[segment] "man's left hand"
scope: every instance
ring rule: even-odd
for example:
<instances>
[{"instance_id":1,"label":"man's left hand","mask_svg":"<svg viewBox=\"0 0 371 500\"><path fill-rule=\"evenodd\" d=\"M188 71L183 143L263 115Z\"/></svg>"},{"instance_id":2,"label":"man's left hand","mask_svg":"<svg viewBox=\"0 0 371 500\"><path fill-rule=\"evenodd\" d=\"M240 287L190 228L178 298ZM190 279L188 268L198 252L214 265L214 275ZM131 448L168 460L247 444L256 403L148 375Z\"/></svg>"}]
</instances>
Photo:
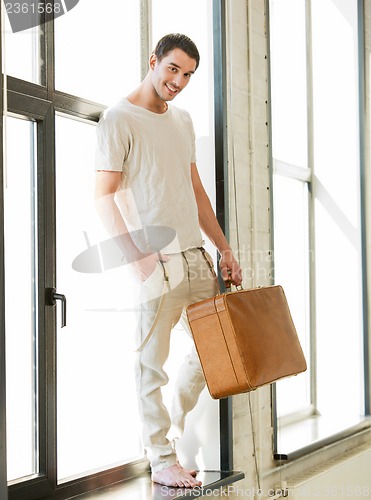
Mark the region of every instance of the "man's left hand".
<instances>
[{"instance_id":1,"label":"man's left hand","mask_svg":"<svg viewBox=\"0 0 371 500\"><path fill-rule=\"evenodd\" d=\"M234 256L231 250L228 250L221 253L221 257L219 261L219 265L221 272L222 277L225 282L229 282L236 286L241 285L242 281L242 271L240 266L238 262Z\"/></svg>"}]
</instances>

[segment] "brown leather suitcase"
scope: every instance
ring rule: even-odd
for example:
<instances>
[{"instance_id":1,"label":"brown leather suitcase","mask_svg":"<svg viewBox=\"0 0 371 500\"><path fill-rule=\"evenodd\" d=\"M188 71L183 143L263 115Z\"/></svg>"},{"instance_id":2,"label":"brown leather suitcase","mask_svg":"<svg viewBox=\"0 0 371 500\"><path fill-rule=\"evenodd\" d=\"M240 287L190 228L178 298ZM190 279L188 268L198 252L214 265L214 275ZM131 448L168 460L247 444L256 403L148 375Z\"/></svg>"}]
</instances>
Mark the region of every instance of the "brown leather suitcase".
<instances>
[{"instance_id":1,"label":"brown leather suitcase","mask_svg":"<svg viewBox=\"0 0 371 500\"><path fill-rule=\"evenodd\" d=\"M297 374L306 370L307 366L282 286L277 285L265 287L224 293L188 306L186 311L209 391L212 397L216 399L250 391L285 377Z\"/></svg>"}]
</instances>

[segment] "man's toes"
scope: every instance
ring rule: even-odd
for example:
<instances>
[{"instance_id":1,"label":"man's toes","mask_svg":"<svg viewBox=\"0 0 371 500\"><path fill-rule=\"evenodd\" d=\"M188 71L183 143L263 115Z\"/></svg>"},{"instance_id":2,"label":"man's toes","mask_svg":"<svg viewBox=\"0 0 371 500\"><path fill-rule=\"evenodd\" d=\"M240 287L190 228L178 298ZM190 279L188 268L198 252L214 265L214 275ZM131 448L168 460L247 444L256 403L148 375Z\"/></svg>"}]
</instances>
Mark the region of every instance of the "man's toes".
<instances>
[{"instance_id":1,"label":"man's toes","mask_svg":"<svg viewBox=\"0 0 371 500\"><path fill-rule=\"evenodd\" d=\"M201 486L202 482L198 481L193 477L192 472L197 473L196 471L187 471L177 463L177 464L164 469L161 471L152 474L152 481L165 485L174 486L172 487L190 488L198 486Z\"/></svg>"}]
</instances>

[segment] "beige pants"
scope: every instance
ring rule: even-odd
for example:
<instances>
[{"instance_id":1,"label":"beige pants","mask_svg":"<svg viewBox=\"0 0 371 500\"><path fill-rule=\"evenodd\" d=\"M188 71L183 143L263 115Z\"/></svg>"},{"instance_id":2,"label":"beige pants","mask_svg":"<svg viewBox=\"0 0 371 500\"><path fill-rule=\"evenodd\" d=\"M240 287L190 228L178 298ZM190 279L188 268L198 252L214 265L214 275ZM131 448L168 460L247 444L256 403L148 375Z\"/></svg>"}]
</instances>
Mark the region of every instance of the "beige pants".
<instances>
[{"instance_id":1,"label":"beige pants","mask_svg":"<svg viewBox=\"0 0 371 500\"><path fill-rule=\"evenodd\" d=\"M151 337L142 350L137 354L136 367L136 377L139 400L139 409L143 424L142 437L144 446L153 471L158 471L176 463L176 455L168 436L170 428L175 431L176 437L180 437L183 431L187 413L194 408L201 392L205 386L205 382L198 356L194 345L184 361L176 383L171 412L171 417L163 403L161 389L168 381L168 377L163 368L169 354L171 329L180 321L190 336L189 326L186 318L185 309L188 305L218 293L218 284L211 260L210 256L196 248L177 254L172 254L168 262L158 264L154 272L143 282L141 292L141 306L139 316L137 335L138 346L144 341L157 316ZM165 275L169 278L164 288Z\"/></svg>"}]
</instances>

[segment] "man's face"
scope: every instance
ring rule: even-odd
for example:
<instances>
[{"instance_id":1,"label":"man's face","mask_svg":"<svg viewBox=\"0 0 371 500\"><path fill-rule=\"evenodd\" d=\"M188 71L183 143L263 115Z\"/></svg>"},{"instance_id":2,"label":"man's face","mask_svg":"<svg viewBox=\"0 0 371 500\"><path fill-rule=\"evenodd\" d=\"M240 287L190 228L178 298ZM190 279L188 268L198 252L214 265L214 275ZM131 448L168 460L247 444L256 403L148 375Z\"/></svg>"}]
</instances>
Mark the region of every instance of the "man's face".
<instances>
[{"instance_id":1,"label":"man's face","mask_svg":"<svg viewBox=\"0 0 371 500\"><path fill-rule=\"evenodd\" d=\"M152 81L154 89L159 97L165 101L171 101L186 87L189 82L192 75L196 69L196 61L180 49L177 48L166 54L160 62L153 53L150 59L150 66L152 70Z\"/></svg>"}]
</instances>

